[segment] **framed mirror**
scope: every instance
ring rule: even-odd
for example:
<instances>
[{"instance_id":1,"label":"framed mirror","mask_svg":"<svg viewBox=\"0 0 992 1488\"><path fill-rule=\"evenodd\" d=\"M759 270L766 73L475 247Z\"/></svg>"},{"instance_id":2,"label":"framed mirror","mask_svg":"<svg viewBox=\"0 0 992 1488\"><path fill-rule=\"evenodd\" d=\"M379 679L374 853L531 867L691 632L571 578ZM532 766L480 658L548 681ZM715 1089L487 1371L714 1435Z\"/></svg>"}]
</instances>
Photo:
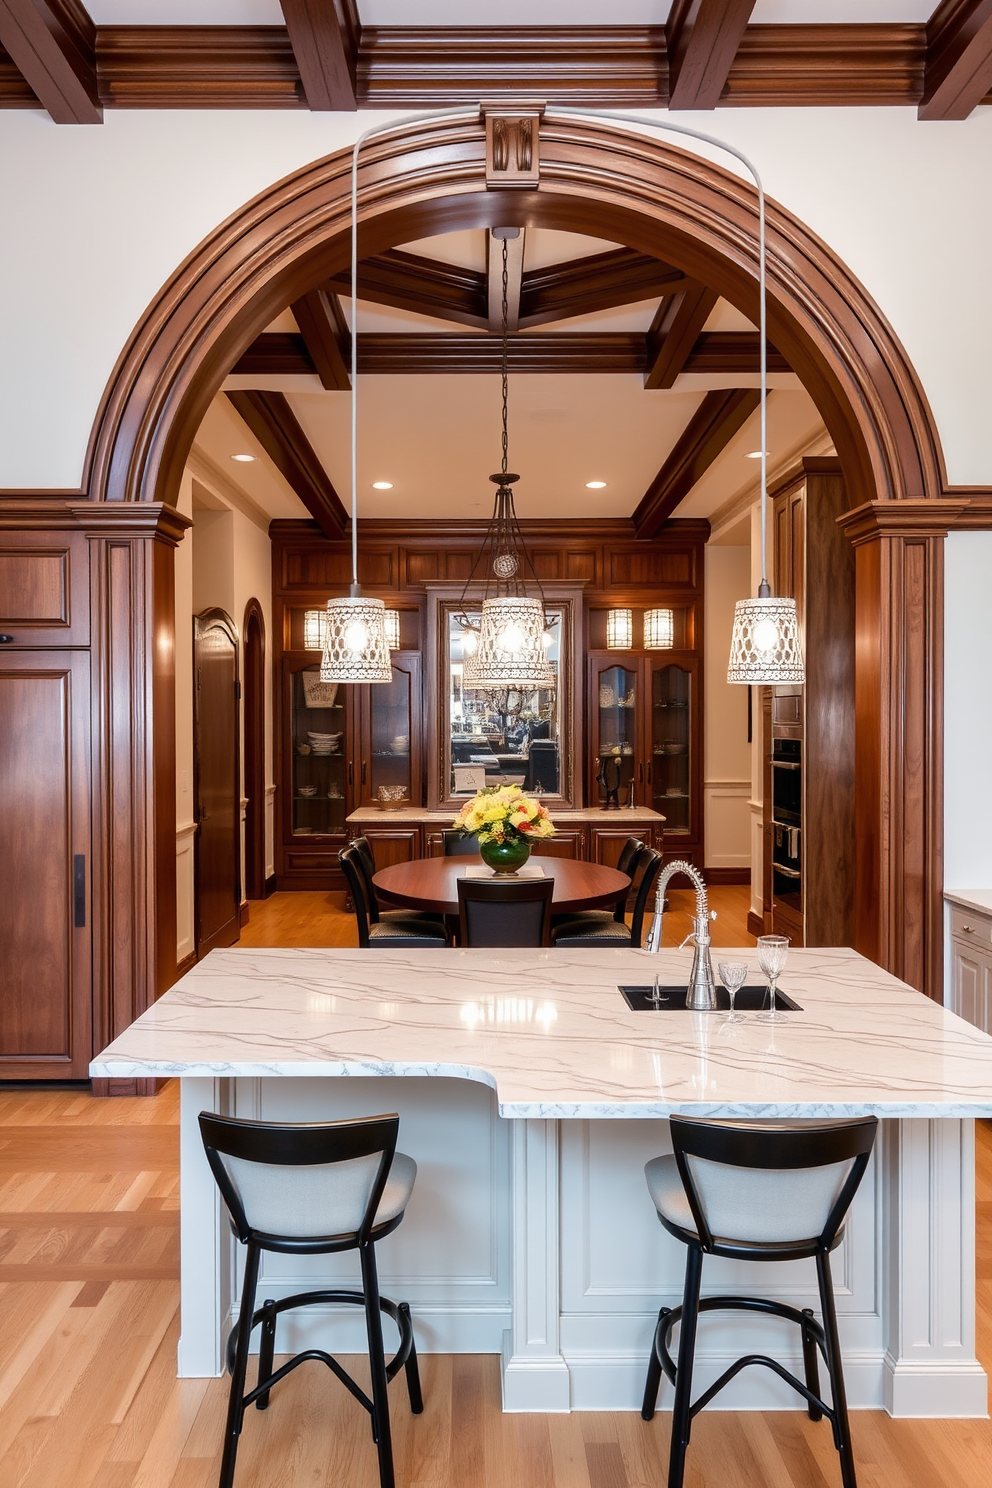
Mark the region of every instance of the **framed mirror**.
<instances>
[{"instance_id":1,"label":"framed mirror","mask_svg":"<svg viewBox=\"0 0 992 1488\"><path fill-rule=\"evenodd\" d=\"M455 811L482 787L512 783L547 800L550 807L574 805L575 716L578 601L574 594L547 593L547 653L557 684L547 688L473 688L465 684L464 662L476 634L464 624L466 617L478 627L479 611L448 592L432 594L429 653L437 659L437 709L429 720L429 760L428 802L431 809Z\"/></svg>"}]
</instances>

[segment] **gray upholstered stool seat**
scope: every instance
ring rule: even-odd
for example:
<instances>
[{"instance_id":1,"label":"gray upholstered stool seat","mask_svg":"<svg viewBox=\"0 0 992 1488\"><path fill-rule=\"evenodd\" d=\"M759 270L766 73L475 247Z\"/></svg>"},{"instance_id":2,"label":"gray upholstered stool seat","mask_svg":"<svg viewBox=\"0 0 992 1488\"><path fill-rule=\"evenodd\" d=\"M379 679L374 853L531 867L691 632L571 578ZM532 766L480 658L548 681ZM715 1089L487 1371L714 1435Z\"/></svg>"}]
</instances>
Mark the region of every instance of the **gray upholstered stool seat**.
<instances>
[{"instance_id":1,"label":"gray upholstered stool seat","mask_svg":"<svg viewBox=\"0 0 992 1488\"><path fill-rule=\"evenodd\" d=\"M329 1236L343 1239L356 1236L366 1212L369 1191L378 1165L375 1159L359 1159L331 1164L280 1166L225 1157L221 1159L241 1200L252 1228L261 1233L295 1238ZM417 1172L416 1161L396 1151L372 1225L372 1235L404 1213L412 1194Z\"/></svg>"}]
</instances>

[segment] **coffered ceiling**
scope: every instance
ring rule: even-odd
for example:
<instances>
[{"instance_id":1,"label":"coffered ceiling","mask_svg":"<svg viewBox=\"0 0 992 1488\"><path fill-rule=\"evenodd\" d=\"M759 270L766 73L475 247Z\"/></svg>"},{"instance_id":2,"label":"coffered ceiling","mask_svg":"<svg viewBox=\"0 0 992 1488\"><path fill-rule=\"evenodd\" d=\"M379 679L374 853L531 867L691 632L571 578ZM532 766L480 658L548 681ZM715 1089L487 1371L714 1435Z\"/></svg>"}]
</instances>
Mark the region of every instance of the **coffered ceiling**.
<instances>
[{"instance_id":1,"label":"coffered ceiling","mask_svg":"<svg viewBox=\"0 0 992 1488\"><path fill-rule=\"evenodd\" d=\"M966 118L992 88L992 13L987 0L942 0L931 12L929 0L611 0L500 0L498 6L478 0L155 0L92 0L88 11L79 0L0 0L0 106L46 108L55 122L98 124L105 108L151 107L302 108L345 111L365 107L441 106L508 94L596 107L633 106L704 110L718 106L917 105L921 120Z\"/></svg>"},{"instance_id":2,"label":"coffered ceiling","mask_svg":"<svg viewBox=\"0 0 992 1488\"><path fill-rule=\"evenodd\" d=\"M604 240L528 228L517 267L522 327L512 336L509 393L509 467L519 473L518 512L528 518L632 517L647 536L670 516L725 516L755 486L759 443L757 331L738 311L665 265ZM487 518L500 457L500 335L487 329L489 235L480 229L413 242L361 265L359 279L392 303L359 300L359 502L364 517ZM332 284L319 291L316 320L304 301L278 316L234 369L200 430L196 451L271 516L315 514L329 532L339 531L350 488L349 305ZM772 469L790 464L804 449L829 447L817 411L796 377L773 352L768 441ZM436 293L441 315L411 309ZM643 293L654 278L669 292ZM235 454L254 454L255 462L236 462Z\"/></svg>"}]
</instances>

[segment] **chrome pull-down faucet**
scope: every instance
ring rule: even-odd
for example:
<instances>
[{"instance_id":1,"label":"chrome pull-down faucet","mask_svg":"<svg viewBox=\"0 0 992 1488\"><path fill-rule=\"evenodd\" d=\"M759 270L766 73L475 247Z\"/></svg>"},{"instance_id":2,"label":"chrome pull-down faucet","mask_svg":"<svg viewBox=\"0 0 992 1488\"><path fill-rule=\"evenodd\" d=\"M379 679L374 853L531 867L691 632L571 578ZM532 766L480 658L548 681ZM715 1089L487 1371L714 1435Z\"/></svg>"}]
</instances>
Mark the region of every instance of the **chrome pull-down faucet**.
<instances>
[{"instance_id":1,"label":"chrome pull-down faucet","mask_svg":"<svg viewBox=\"0 0 992 1488\"><path fill-rule=\"evenodd\" d=\"M695 1011L710 1011L716 1008L716 988L711 958L710 921L717 916L709 911L706 885L700 873L692 864L681 860L669 862L658 877L654 912L646 943L648 953L657 953L661 947L663 918L665 906L665 892L672 877L678 873L684 873L693 883L696 893L696 913L690 938L694 941L694 958L687 991L686 1008Z\"/></svg>"}]
</instances>

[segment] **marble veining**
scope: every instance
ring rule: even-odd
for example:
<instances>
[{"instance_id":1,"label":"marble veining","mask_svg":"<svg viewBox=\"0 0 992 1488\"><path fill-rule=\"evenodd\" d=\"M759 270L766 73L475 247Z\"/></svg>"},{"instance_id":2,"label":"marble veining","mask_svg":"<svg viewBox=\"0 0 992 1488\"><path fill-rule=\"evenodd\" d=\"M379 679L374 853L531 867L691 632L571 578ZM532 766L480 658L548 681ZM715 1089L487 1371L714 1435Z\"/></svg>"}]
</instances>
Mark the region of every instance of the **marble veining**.
<instances>
[{"instance_id":1,"label":"marble veining","mask_svg":"<svg viewBox=\"0 0 992 1488\"><path fill-rule=\"evenodd\" d=\"M795 950L781 983L804 1007L775 1026L753 1019L731 1026L714 1014L632 1012L625 1005L616 984L643 980L657 968L669 983L688 978L690 952L664 951L655 958L634 950L461 950L233 949L212 952L92 1062L93 1077L180 1076L429 1076L481 1081L495 1089L502 1116L589 1119L662 1116L680 1112L715 1115L967 1117L992 1115L992 1039L847 948ZM760 979L753 949L738 953Z\"/></svg>"}]
</instances>

